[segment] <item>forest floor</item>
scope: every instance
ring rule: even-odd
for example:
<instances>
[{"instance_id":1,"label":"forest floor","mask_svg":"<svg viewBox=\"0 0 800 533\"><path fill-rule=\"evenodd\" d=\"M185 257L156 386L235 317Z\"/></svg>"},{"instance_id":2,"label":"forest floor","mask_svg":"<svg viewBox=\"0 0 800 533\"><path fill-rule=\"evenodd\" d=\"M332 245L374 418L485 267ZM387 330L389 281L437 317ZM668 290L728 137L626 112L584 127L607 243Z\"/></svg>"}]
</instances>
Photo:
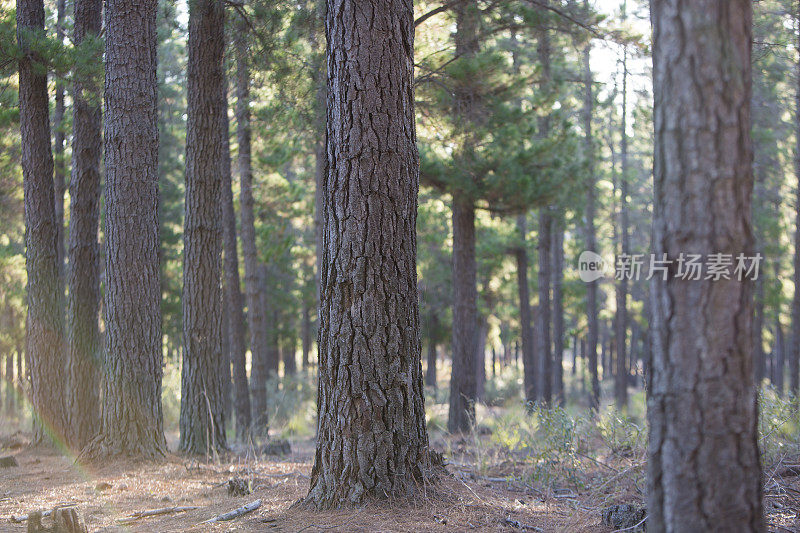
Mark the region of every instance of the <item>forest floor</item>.
<instances>
[{"instance_id":1,"label":"forest floor","mask_svg":"<svg viewBox=\"0 0 800 533\"><path fill-rule=\"evenodd\" d=\"M614 531L635 532L641 529L603 526L603 510L628 503L643 513L646 488L646 429L641 395L634 395L626 417L607 410L593 419L573 414L583 408L539 410L531 414L519 406L479 407L474 433L454 438L444 431L447 403L428 401L428 427L432 448L444 454L447 471L433 484L421 488L415 498L400 502L373 502L359 508L328 512L312 512L293 505L307 494L314 449L309 414L315 410L296 407L310 402L286 401L298 420L287 422L284 430L276 429L276 437L289 436L292 452L281 456L258 455L253 448L238 447L218 458L194 458L171 454L158 464L120 460L84 465L56 452L29 447L29 419L0 422L0 457L12 455L19 466L0 467L0 533L26 531L26 523L11 520L31 512L68 504L75 505L86 521L90 532L145 532L149 533L238 531L279 532L526 532L610 533ZM800 532L800 432L795 425L799 406L766 395L762 399L761 442L764 466L764 507L770 533ZM226 523L208 524L203 521L257 500L262 502L258 509ZM124 519L139 512L180 507L193 509L130 520ZM252 493L239 496L228 494L228 480L239 478ZM177 448L177 430L166 431L169 450Z\"/></svg>"},{"instance_id":2,"label":"forest floor","mask_svg":"<svg viewBox=\"0 0 800 533\"><path fill-rule=\"evenodd\" d=\"M435 485L424 488L415 499L401 503L371 503L361 508L330 512L312 512L290 506L307 494L314 444L310 439L292 442L292 453L286 456L256 458L246 450L207 463L171 454L161 463L137 463L121 460L102 464L80 465L57 453L28 448L26 434L18 432L1 438L0 455L13 454L19 466L0 469L0 532L26 531L26 523L15 523L11 520L34 510L69 504L77 505L92 532L262 531L300 532L339 531L343 532L378 531L450 532L473 531L544 531L607 532L612 530L600 525L600 511L595 502L570 491L548 495L513 479L507 465L478 475L475 467L465 460L470 454L460 454L461 461L451 463ZM205 520L256 500L263 501L260 508L235 520L219 524L201 524ZM194 506L198 509L122 522L127 517L137 512L162 508ZM250 495L232 496L227 491L227 480L237 477L246 480L252 490Z\"/></svg>"}]
</instances>

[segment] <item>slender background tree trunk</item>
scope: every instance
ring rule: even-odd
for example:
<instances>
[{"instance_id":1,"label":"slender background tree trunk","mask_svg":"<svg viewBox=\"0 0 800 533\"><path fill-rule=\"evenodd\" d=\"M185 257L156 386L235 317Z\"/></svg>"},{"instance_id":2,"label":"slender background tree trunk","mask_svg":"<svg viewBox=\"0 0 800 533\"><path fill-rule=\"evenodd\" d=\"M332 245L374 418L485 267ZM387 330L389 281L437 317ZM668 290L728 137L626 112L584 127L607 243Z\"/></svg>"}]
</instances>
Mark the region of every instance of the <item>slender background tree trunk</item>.
<instances>
[{"instance_id":1,"label":"slender background tree trunk","mask_svg":"<svg viewBox=\"0 0 800 533\"><path fill-rule=\"evenodd\" d=\"M69 395L68 399L70 418L70 444L79 450L93 437L99 425L99 382L102 359L99 326L100 300L100 252L98 239L100 208L101 178L100 169L102 150L102 117L100 105L101 87L90 80L76 78L73 92L73 125L72 170L70 181L69 282L67 311ZM94 38L100 34L102 22L102 0L74 0L74 42L77 47L88 38Z\"/></svg>"},{"instance_id":2,"label":"slender background tree trunk","mask_svg":"<svg viewBox=\"0 0 800 533\"><path fill-rule=\"evenodd\" d=\"M57 245L58 231L54 209L53 161L50 143L49 111L46 74L42 70L42 58L31 48L31 41L44 34L44 7L41 0L16 0L17 34L22 55L19 61L19 101L24 199L27 288L27 309L25 351L29 367L31 383L30 398L34 414L33 444L41 444L61 441L66 435L67 416L64 407L63 366L64 342L63 293L59 279Z\"/></svg>"}]
</instances>

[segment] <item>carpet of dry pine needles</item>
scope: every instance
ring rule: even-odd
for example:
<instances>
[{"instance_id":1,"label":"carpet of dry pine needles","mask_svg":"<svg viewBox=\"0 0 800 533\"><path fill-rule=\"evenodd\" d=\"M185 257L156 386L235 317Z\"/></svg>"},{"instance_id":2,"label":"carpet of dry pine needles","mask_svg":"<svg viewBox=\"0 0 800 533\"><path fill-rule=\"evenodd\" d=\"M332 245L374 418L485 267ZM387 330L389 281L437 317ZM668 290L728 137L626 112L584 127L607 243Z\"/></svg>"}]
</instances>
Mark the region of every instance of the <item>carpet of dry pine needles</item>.
<instances>
[{"instance_id":1,"label":"carpet of dry pine needles","mask_svg":"<svg viewBox=\"0 0 800 533\"><path fill-rule=\"evenodd\" d=\"M611 504L643 501L643 462L625 457L598 463L587 475L583 490L558 489L545 492L525 482L524 468L508 457L478 471L469 450L454 444L454 456L436 484L421 488L418 495L410 501L371 503L359 508L328 512L313 512L290 506L306 494L314 444L309 440L293 442L292 455L280 457L257 457L252 451L243 449L212 461L196 460L171 454L161 463L138 463L122 460L83 466L55 453L29 448L26 434L18 432L0 436L0 455L14 455L20 466L0 469L0 532L26 531L26 524L11 521L31 511L66 504L77 505L91 532L262 531L291 532L451 532L480 531L611 532L610 528L601 525L601 510ZM766 470L766 509L771 532L800 531L797 520L800 501L800 465L794 471L789 460ZM217 524L202 524L205 520L258 499L262 501L260 508L231 521ZM175 507L197 507L186 511L125 520L136 512ZM239 477L249 485L251 494L236 496L228 494L227 481Z\"/></svg>"}]
</instances>

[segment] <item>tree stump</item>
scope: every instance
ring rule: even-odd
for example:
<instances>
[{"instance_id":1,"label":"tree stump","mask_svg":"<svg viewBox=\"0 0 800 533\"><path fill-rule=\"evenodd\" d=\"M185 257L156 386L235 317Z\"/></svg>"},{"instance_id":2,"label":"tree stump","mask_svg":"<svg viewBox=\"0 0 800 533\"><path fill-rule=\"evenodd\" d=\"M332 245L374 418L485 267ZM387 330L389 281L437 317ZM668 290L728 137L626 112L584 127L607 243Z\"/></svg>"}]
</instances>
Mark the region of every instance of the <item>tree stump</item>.
<instances>
[{"instance_id":1,"label":"tree stump","mask_svg":"<svg viewBox=\"0 0 800 533\"><path fill-rule=\"evenodd\" d=\"M36 511L29 513L27 531L29 533L88 533L88 529L78 511L75 507L55 508L49 516L52 520L52 525L44 525L43 522L46 513L40 511Z\"/></svg>"}]
</instances>

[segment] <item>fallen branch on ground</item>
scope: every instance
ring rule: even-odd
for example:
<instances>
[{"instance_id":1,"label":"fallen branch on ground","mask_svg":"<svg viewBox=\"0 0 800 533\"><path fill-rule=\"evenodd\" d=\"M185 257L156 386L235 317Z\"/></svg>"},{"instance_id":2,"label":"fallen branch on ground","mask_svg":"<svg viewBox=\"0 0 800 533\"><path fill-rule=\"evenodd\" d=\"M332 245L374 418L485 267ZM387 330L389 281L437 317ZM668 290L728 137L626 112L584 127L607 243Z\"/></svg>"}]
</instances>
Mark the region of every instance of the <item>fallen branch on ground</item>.
<instances>
[{"instance_id":1,"label":"fallen branch on ground","mask_svg":"<svg viewBox=\"0 0 800 533\"><path fill-rule=\"evenodd\" d=\"M246 505L229 512L221 514L211 519L205 521L200 523L212 523L232 520L257 509L261 506L262 500L258 499Z\"/></svg>"},{"instance_id":2,"label":"fallen branch on ground","mask_svg":"<svg viewBox=\"0 0 800 533\"><path fill-rule=\"evenodd\" d=\"M136 512L126 517L118 519L117 522L124 523L132 522L142 518L161 515L188 511L198 509L198 506L176 506L174 507L170 507Z\"/></svg>"}]
</instances>

